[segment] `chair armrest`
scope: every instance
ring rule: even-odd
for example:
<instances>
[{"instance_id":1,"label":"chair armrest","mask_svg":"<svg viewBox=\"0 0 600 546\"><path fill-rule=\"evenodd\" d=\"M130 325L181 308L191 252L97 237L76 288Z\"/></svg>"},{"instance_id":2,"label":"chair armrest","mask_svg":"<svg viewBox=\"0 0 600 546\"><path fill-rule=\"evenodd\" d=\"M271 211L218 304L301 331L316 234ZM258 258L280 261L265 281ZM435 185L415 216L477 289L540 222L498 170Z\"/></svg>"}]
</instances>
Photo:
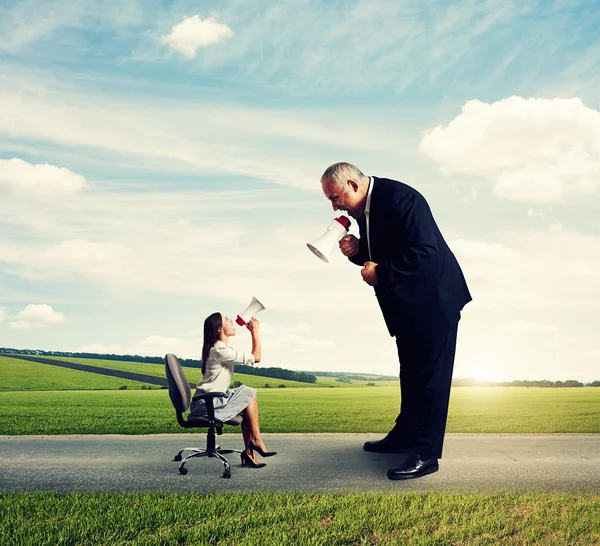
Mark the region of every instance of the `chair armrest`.
<instances>
[{"instance_id":1,"label":"chair armrest","mask_svg":"<svg viewBox=\"0 0 600 546\"><path fill-rule=\"evenodd\" d=\"M213 422L216 422L215 416L213 399L217 397L222 397L226 394L222 392L206 392L208 393L203 393L199 395L195 395L194 399L201 399L205 400L207 412L208 419Z\"/></svg>"},{"instance_id":2,"label":"chair armrest","mask_svg":"<svg viewBox=\"0 0 600 546\"><path fill-rule=\"evenodd\" d=\"M194 396L195 399L211 399L217 397L221 397L225 396L225 393L221 392L208 392L200 394L196 393Z\"/></svg>"}]
</instances>

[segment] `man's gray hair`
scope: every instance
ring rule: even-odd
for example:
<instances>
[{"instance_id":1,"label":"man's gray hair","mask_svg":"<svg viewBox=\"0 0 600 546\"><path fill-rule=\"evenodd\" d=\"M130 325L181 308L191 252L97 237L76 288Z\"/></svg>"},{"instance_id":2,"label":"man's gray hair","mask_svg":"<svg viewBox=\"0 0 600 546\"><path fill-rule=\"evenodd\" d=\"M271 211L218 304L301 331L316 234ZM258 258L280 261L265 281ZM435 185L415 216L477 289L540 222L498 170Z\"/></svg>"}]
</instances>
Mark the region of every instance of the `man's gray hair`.
<instances>
[{"instance_id":1,"label":"man's gray hair","mask_svg":"<svg viewBox=\"0 0 600 546\"><path fill-rule=\"evenodd\" d=\"M332 165L326 169L321 178L321 183L326 179L331 180L337 186L344 189L348 180L352 180L362 185L368 178L355 166L346 162L339 162Z\"/></svg>"}]
</instances>

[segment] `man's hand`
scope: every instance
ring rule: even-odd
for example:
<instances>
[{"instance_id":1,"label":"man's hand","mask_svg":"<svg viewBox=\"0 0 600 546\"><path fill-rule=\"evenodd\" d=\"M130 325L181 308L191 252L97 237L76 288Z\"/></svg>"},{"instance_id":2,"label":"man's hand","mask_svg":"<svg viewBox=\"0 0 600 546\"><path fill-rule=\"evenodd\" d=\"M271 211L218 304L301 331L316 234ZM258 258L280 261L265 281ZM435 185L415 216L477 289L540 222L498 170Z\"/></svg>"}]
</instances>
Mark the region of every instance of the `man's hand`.
<instances>
[{"instance_id":1,"label":"man's hand","mask_svg":"<svg viewBox=\"0 0 600 546\"><path fill-rule=\"evenodd\" d=\"M353 235L347 235L340 240L339 245L340 249L344 256L348 257L352 257L358 253L359 249L359 240Z\"/></svg>"},{"instance_id":2,"label":"man's hand","mask_svg":"<svg viewBox=\"0 0 600 546\"><path fill-rule=\"evenodd\" d=\"M361 272L363 279L369 285L374 287L378 285L378 281L377 274L375 269L377 264L369 261L364 263L363 268Z\"/></svg>"}]
</instances>

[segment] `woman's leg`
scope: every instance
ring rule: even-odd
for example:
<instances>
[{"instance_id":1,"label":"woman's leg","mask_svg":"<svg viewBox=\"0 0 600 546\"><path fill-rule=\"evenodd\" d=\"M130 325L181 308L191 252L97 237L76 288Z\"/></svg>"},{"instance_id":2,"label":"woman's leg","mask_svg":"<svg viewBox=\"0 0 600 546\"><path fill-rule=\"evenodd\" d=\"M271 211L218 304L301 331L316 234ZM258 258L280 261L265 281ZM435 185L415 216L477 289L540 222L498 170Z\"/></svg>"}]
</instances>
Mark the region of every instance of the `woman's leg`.
<instances>
[{"instance_id":1,"label":"woman's leg","mask_svg":"<svg viewBox=\"0 0 600 546\"><path fill-rule=\"evenodd\" d=\"M248 446L252 438L251 435L251 428L249 424L248 418L246 416L246 410L242 411L243 418L241 424L242 433L245 447L248 452Z\"/></svg>"},{"instance_id":2,"label":"woman's leg","mask_svg":"<svg viewBox=\"0 0 600 546\"><path fill-rule=\"evenodd\" d=\"M251 457L252 455L249 445L251 443L264 451L268 451L261 437L259 425L259 420L257 396L256 395L245 409L243 413L243 420L241 425L246 451Z\"/></svg>"}]
</instances>

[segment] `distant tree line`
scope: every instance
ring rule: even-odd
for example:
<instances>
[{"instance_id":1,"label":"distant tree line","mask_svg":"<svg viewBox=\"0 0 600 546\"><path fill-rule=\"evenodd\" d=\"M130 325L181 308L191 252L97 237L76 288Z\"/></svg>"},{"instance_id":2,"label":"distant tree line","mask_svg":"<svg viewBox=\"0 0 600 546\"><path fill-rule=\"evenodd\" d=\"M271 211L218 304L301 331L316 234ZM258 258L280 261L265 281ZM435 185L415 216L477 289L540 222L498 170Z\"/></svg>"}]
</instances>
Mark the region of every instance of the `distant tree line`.
<instances>
[{"instance_id":1,"label":"distant tree line","mask_svg":"<svg viewBox=\"0 0 600 546\"><path fill-rule=\"evenodd\" d=\"M558 388L564 387L569 388L590 386L591 387L600 387L600 381L595 381L586 384L575 380L558 381L542 380L516 380L508 382L492 382L479 380L470 378L464 379L453 379L452 384L454 386L501 386L512 387L516 386L521 387L535 387Z\"/></svg>"},{"instance_id":2,"label":"distant tree line","mask_svg":"<svg viewBox=\"0 0 600 546\"><path fill-rule=\"evenodd\" d=\"M0 354L23 354L30 355L96 359L107 360L163 364L165 360L161 357L154 357L133 355L102 354L82 352L50 351L23 349L0 348ZM289 370L277 367L260 368L244 365L236 365L236 372L250 375L289 380L314 384L317 380L316 376L309 373ZM201 368L202 364L202 360L188 359L179 359L181 364L188 367Z\"/></svg>"},{"instance_id":3,"label":"distant tree line","mask_svg":"<svg viewBox=\"0 0 600 546\"><path fill-rule=\"evenodd\" d=\"M290 370L277 367L257 368L245 365L236 365L236 372L251 375L268 377L272 378L285 379L308 383L314 384L317 380L317 376L304 372Z\"/></svg>"},{"instance_id":4,"label":"distant tree line","mask_svg":"<svg viewBox=\"0 0 600 546\"><path fill-rule=\"evenodd\" d=\"M539 387L584 387L584 384L576 380L557 381L539 380L528 381L520 380L509 382L509 386Z\"/></svg>"},{"instance_id":5,"label":"distant tree line","mask_svg":"<svg viewBox=\"0 0 600 546\"><path fill-rule=\"evenodd\" d=\"M452 380L452 386L509 386L532 387L580 387L589 386L593 387L600 386L600 381L595 381L586 384L575 380L558 381L540 380L516 380L509 382L494 382L484 381L472 378L456 378ZM380 381L398 380L398 377L390 376L381 376L373 374L364 375L341 372L325 372L318 371L314 372L307 372L318 376L337 378L335 380L339 382L346 383L351 382L348 380L365 381L373 381L374 378Z\"/></svg>"},{"instance_id":6,"label":"distant tree line","mask_svg":"<svg viewBox=\"0 0 600 546\"><path fill-rule=\"evenodd\" d=\"M51 351L24 349L0 348L0 354L19 354L45 356L56 356L78 358L100 359L107 360L138 362L151 363L163 363L164 359L160 357L153 357L134 355L100 354L96 353L57 351Z\"/></svg>"},{"instance_id":7,"label":"distant tree line","mask_svg":"<svg viewBox=\"0 0 600 546\"><path fill-rule=\"evenodd\" d=\"M388 376L372 374L358 374L343 372L330 372L314 371L310 371L305 373L317 375L316 376L336 378L343 377L353 380L360 381L371 381L375 379L379 381L383 381L398 380L398 376Z\"/></svg>"}]
</instances>

